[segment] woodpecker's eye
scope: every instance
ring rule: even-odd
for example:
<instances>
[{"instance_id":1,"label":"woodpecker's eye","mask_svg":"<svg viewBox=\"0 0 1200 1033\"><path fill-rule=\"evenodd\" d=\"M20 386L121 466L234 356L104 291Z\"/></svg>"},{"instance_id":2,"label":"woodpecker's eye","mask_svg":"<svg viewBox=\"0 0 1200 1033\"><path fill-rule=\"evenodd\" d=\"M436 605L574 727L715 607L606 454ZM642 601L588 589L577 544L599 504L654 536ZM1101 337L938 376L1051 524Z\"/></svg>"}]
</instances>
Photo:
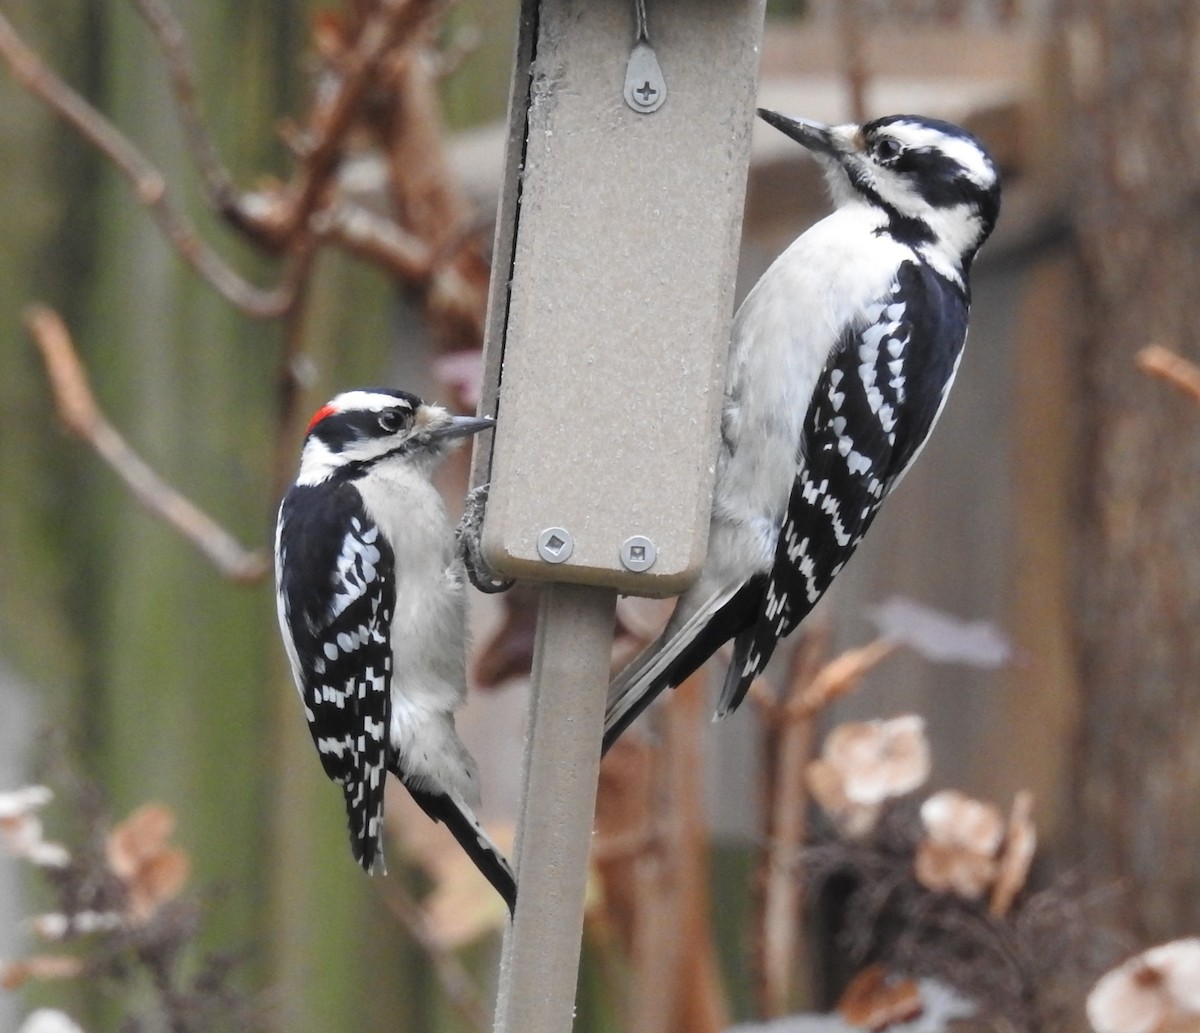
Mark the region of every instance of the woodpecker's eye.
<instances>
[{"instance_id":1,"label":"woodpecker's eye","mask_svg":"<svg viewBox=\"0 0 1200 1033\"><path fill-rule=\"evenodd\" d=\"M872 147L874 156L878 162L885 165L893 163L903 152L904 148L895 138L884 136L877 139Z\"/></svg>"},{"instance_id":2,"label":"woodpecker's eye","mask_svg":"<svg viewBox=\"0 0 1200 1033\"><path fill-rule=\"evenodd\" d=\"M406 425L408 416L396 410L385 410L378 415L378 424L381 430L387 433L394 433L402 429Z\"/></svg>"}]
</instances>

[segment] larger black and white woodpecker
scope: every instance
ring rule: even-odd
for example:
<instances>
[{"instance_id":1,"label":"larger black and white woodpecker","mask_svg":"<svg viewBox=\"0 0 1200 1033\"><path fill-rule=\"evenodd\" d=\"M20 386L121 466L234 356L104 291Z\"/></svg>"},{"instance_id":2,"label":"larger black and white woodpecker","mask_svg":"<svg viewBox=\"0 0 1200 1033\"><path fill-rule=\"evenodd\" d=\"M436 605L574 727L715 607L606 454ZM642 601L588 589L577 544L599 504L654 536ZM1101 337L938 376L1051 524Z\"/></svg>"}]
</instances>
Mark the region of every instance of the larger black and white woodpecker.
<instances>
[{"instance_id":1,"label":"larger black and white woodpecker","mask_svg":"<svg viewBox=\"0 0 1200 1033\"><path fill-rule=\"evenodd\" d=\"M464 572L448 513L430 478L436 463L462 439L491 427L491 419L458 416L405 392L377 389L343 392L317 411L309 425L296 480L279 509L275 549L278 615L285 647L311 733L327 776L343 788L353 857L369 872L381 860L385 774L393 773L430 817L443 823L512 909L517 889L510 865L483 830L474 813L480 797L476 764L455 731L454 712L466 698Z\"/></svg>"},{"instance_id":2,"label":"larger black and white woodpecker","mask_svg":"<svg viewBox=\"0 0 1200 1033\"><path fill-rule=\"evenodd\" d=\"M823 169L836 210L800 236L768 269L744 301L733 322L707 558L697 582L681 597L662 636L627 667L609 687L605 749L664 688L677 685L731 639L733 656L717 707L718 718L735 709L783 636L789 634L817 603L864 536L884 499L919 455L941 411L958 367L967 330L969 266L999 215L999 177L995 163L976 139L955 125L910 114L833 127L760 109L761 118L809 150Z\"/></svg>"}]
</instances>

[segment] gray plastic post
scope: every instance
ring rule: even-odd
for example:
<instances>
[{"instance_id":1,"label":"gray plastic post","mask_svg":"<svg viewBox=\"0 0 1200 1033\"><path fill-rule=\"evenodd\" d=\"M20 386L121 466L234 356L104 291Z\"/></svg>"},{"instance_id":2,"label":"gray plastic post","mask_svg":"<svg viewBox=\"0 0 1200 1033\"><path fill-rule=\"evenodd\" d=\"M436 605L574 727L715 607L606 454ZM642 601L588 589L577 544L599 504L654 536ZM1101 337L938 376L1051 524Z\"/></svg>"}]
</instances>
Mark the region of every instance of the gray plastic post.
<instances>
[{"instance_id":1,"label":"gray plastic post","mask_svg":"<svg viewBox=\"0 0 1200 1033\"><path fill-rule=\"evenodd\" d=\"M542 588L526 749L524 787L515 856L519 887L516 914L504 940L495 1026L496 1033L567 1033L572 1025L584 913L584 906L615 609L616 593L609 589L553 583Z\"/></svg>"},{"instance_id":2,"label":"gray plastic post","mask_svg":"<svg viewBox=\"0 0 1200 1033\"><path fill-rule=\"evenodd\" d=\"M481 412L498 418L496 432L475 455L472 483L492 483L481 537L484 554L496 574L545 582L540 611L516 859L519 902L503 948L496 1033L569 1033L572 1026L616 594L661 595L679 592L693 579L705 554L765 0L523 0L510 105L505 185L499 211L487 326Z\"/></svg>"}]
</instances>

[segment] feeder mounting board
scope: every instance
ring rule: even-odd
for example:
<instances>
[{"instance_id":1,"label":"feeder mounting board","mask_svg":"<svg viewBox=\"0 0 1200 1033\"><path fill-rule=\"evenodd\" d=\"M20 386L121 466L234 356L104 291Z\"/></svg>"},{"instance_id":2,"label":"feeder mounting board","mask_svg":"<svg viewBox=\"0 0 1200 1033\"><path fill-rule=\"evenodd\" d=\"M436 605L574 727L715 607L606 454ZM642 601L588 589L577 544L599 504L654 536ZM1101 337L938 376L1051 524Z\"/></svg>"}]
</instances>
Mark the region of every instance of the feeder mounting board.
<instances>
[{"instance_id":1,"label":"feeder mounting board","mask_svg":"<svg viewBox=\"0 0 1200 1033\"><path fill-rule=\"evenodd\" d=\"M524 0L510 108L506 175L498 222L485 349L483 406L498 421L490 455L478 447L473 480L492 484L482 534L483 553L496 575L600 586L649 597L677 594L696 576L705 556L764 12L763 0Z\"/></svg>"}]
</instances>

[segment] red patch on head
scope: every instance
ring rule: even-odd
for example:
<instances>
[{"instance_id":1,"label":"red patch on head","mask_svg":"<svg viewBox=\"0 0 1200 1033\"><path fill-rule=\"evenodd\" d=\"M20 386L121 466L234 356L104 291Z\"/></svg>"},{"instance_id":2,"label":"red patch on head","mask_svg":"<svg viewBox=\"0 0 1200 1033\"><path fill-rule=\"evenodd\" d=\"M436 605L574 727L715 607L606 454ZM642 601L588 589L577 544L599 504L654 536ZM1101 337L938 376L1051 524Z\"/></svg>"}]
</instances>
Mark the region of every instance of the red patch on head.
<instances>
[{"instance_id":1,"label":"red patch on head","mask_svg":"<svg viewBox=\"0 0 1200 1033\"><path fill-rule=\"evenodd\" d=\"M311 433L318 423L327 417L337 412L336 408L330 404L326 404L319 408L313 416L308 425L306 433Z\"/></svg>"}]
</instances>

